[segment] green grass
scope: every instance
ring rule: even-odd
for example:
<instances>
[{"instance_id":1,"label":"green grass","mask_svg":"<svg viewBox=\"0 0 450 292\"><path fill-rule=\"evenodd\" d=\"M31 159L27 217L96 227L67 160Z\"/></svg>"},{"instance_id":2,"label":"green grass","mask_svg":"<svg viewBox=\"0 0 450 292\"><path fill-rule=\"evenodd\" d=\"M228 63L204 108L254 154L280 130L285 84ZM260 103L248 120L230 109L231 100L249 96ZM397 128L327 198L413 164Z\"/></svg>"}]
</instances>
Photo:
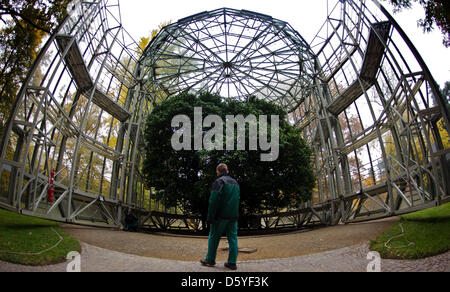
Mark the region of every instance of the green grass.
<instances>
[{"instance_id":1,"label":"green grass","mask_svg":"<svg viewBox=\"0 0 450 292\"><path fill-rule=\"evenodd\" d=\"M371 250L379 252L382 258L391 259L420 259L444 253L450 250L450 203L437 207L402 216L400 222L396 223L392 228L376 238L377 239L371 242ZM405 232L404 236L392 239L388 245L391 249L385 247L385 243L390 239L402 233L401 224ZM415 244L410 246L410 241Z\"/></svg>"},{"instance_id":2,"label":"green grass","mask_svg":"<svg viewBox=\"0 0 450 292\"><path fill-rule=\"evenodd\" d=\"M450 219L450 203L448 203L441 206L409 214L402 216L402 219L409 221L432 222L442 222L449 221Z\"/></svg>"},{"instance_id":3,"label":"green grass","mask_svg":"<svg viewBox=\"0 0 450 292\"><path fill-rule=\"evenodd\" d=\"M58 223L31 217L21 215L0 209L0 260L23 265L39 266L55 264L65 262L67 254L72 251L81 252L81 247L79 242L62 231ZM59 237L53 230L60 234L63 240L57 247L47 252L40 255L21 255L1 252L3 251L26 253L38 253L51 247L59 241Z\"/></svg>"}]
</instances>

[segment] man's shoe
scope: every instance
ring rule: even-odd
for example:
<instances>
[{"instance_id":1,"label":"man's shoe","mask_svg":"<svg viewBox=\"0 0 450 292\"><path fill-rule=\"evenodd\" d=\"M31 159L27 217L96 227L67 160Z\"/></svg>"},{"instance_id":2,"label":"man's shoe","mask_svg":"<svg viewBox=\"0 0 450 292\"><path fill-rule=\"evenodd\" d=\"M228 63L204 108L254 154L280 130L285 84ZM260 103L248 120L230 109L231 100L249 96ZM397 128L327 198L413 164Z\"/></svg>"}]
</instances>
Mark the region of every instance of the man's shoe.
<instances>
[{"instance_id":1,"label":"man's shoe","mask_svg":"<svg viewBox=\"0 0 450 292\"><path fill-rule=\"evenodd\" d=\"M232 270L237 270L237 265L235 264L229 263L225 263L224 266L229 269Z\"/></svg>"},{"instance_id":2,"label":"man's shoe","mask_svg":"<svg viewBox=\"0 0 450 292\"><path fill-rule=\"evenodd\" d=\"M200 260L200 261L203 266L212 267L213 267L217 264L214 262L209 262L208 260L204 259Z\"/></svg>"}]
</instances>

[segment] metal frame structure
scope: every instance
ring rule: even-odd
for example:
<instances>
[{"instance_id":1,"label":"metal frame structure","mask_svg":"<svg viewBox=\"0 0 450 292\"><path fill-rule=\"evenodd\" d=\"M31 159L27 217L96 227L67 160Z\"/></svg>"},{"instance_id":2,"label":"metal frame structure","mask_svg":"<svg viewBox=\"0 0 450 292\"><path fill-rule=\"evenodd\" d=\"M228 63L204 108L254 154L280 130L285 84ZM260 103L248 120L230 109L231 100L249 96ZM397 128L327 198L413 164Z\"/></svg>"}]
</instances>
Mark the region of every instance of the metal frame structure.
<instances>
[{"instance_id":1,"label":"metal frame structure","mask_svg":"<svg viewBox=\"0 0 450 292\"><path fill-rule=\"evenodd\" d=\"M145 91L151 92L151 98L154 102L167 99L184 91L200 92L206 91L230 98L244 100L251 96L277 103L292 112L302 103L302 97L310 95L314 85L315 57L308 44L288 23L254 12L229 9L219 9L214 11L202 13L180 20L176 23L169 25L152 41L143 54L141 64Z\"/></svg>"},{"instance_id":2,"label":"metal frame structure","mask_svg":"<svg viewBox=\"0 0 450 292\"><path fill-rule=\"evenodd\" d=\"M146 189L140 171L145 145L142 133L145 119L154 104L184 91L210 91L226 97L244 99L251 95L280 104L289 112L289 120L301 129L314 151L313 161L318 180L314 198L298 210L288 210L280 214L266 214L253 218L253 228L300 227L317 224L333 225L396 215L438 205L450 198L450 149L443 133L449 133L448 100L444 100L428 68L411 42L392 16L376 0L349 0L331 1L335 5L313 41L309 45L288 23L254 12L223 9L197 14L165 27L142 53L137 44L122 27L118 0L99 0L90 2L74 1L69 15L43 47L18 96L7 125L7 131L1 143L0 164L0 205L25 214L66 222L119 227L125 209L133 209L139 216L141 225L159 229L201 229L201 218L178 214L153 200L152 190ZM49 187L55 189L55 202L49 203L46 198ZM51 172L55 170L55 183L50 180Z\"/></svg>"}]
</instances>

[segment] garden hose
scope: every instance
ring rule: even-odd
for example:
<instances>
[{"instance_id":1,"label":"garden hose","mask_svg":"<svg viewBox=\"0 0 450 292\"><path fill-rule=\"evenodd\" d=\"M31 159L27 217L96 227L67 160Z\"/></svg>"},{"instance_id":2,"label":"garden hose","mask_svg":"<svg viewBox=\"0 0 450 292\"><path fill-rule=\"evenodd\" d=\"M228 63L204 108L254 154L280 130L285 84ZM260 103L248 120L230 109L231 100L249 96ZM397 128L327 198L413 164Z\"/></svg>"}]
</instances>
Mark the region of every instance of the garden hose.
<instances>
[{"instance_id":1,"label":"garden hose","mask_svg":"<svg viewBox=\"0 0 450 292\"><path fill-rule=\"evenodd\" d=\"M399 224L399 225L402 231L402 233L391 238L384 244L385 247L389 249L397 249L404 248L412 246L416 245L415 244L414 242L411 242L406 238L404 228L402 223ZM402 237L403 236L405 236L406 241L408 241L408 244L404 246L396 247L391 247L387 245L394 239Z\"/></svg>"}]
</instances>

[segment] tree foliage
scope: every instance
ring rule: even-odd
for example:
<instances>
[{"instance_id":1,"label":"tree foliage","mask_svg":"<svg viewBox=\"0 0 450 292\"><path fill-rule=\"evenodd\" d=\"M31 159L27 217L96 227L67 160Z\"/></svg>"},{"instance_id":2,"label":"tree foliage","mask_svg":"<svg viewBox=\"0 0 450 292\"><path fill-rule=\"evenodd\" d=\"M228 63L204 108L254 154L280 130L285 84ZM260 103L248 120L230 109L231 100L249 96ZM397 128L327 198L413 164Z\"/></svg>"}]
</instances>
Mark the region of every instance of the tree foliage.
<instances>
[{"instance_id":1,"label":"tree foliage","mask_svg":"<svg viewBox=\"0 0 450 292\"><path fill-rule=\"evenodd\" d=\"M450 47L450 1L446 0L383 0L388 1L395 7L395 12L401 11L403 9L408 9L412 7L413 3L417 2L424 8L425 12L425 18L418 21L419 26L421 26L425 31L429 32L433 30L435 25L442 31L443 35L443 43L446 47Z\"/></svg>"},{"instance_id":2,"label":"tree foliage","mask_svg":"<svg viewBox=\"0 0 450 292\"><path fill-rule=\"evenodd\" d=\"M159 24L157 29L153 29L150 33L150 35L146 37L141 37L138 43L138 47L137 49L139 57L143 54L146 48L150 43L158 34L163 28L171 24L171 21L167 21Z\"/></svg>"},{"instance_id":3,"label":"tree foliage","mask_svg":"<svg viewBox=\"0 0 450 292\"><path fill-rule=\"evenodd\" d=\"M294 209L299 207L302 202L311 199L315 181L311 164L312 151L300 135L299 131L287 123L285 111L278 106L270 103L252 98L245 102L226 100L214 95L206 93L197 96L189 94L182 94L172 98L156 106L146 122L145 138L148 144L143 169L147 185L153 187L157 190L156 198L162 202L166 207L177 207L186 214L201 215L204 219L207 213L209 192L212 184L216 177L215 168L220 163L228 164L232 175L241 185L241 216L260 214L266 211L278 212L287 209ZM202 107L203 118L209 115L218 115L224 122L227 115L236 116L240 114L245 117L252 114L257 117L261 115L268 115L270 124L270 115L278 115L280 119L280 152L278 160L271 162L261 162L261 148L257 151L229 151L209 150L176 151L172 148L171 139L176 129L171 127L172 118L178 115L186 115L194 122L194 107ZM247 124L247 137L249 137L249 128ZM211 129L203 128L205 132Z\"/></svg>"},{"instance_id":4,"label":"tree foliage","mask_svg":"<svg viewBox=\"0 0 450 292\"><path fill-rule=\"evenodd\" d=\"M2 25L0 31L0 136L2 136L3 128L19 89L34 61L35 60L41 44L46 35L53 32L59 22L65 17L70 0L55 1L47 0L2 0L0 3L0 21Z\"/></svg>"},{"instance_id":5,"label":"tree foliage","mask_svg":"<svg viewBox=\"0 0 450 292\"><path fill-rule=\"evenodd\" d=\"M450 148L450 136L447 130L446 131L445 123L444 119L441 119L438 123L439 130L441 137L443 145L443 148L446 149ZM444 86L444 87L441 91L443 96L447 103L446 105L448 110L450 111L450 81L447 81Z\"/></svg>"},{"instance_id":6,"label":"tree foliage","mask_svg":"<svg viewBox=\"0 0 450 292\"><path fill-rule=\"evenodd\" d=\"M443 89L441 90L444 97L447 101L447 103L450 103L450 81L447 81L445 84Z\"/></svg>"}]
</instances>

